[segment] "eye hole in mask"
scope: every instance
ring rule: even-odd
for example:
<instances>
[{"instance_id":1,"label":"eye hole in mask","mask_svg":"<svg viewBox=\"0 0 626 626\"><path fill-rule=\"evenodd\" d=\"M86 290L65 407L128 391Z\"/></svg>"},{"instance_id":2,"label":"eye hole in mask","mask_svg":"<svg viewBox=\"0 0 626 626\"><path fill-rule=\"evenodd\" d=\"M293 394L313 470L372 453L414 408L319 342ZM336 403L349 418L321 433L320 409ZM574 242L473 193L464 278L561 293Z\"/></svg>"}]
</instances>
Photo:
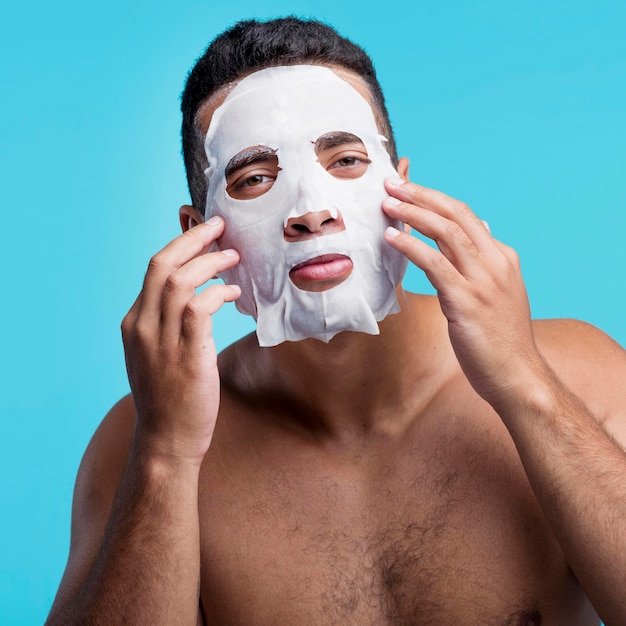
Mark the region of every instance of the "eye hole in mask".
<instances>
[{"instance_id":1,"label":"eye hole in mask","mask_svg":"<svg viewBox=\"0 0 626 626\"><path fill-rule=\"evenodd\" d=\"M359 137L351 133L340 131L332 131L321 136L313 143L319 164L335 178L350 179L360 178L367 171L367 166L371 163L365 145Z\"/></svg>"},{"instance_id":2,"label":"eye hole in mask","mask_svg":"<svg viewBox=\"0 0 626 626\"><path fill-rule=\"evenodd\" d=\"M278 165L277 149L262 145L248 147L231 158L225 169L225 174L227 185L226 191L231 198L239 200L253 199L267 192L272 186L281 168Z\"/></svg>"}]
</instances>

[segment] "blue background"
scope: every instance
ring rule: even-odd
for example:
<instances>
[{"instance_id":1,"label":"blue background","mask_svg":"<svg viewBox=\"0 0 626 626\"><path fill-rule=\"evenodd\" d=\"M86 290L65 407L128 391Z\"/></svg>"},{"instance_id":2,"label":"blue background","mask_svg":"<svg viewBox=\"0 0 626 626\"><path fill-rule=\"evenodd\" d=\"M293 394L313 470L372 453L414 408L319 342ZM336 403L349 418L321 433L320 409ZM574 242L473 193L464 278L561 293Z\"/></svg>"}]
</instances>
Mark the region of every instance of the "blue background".
<instances>
[{"instance_id":1,"label":"blue background","mask_svg":"<svg viewBox=\"0 0 626 626\"><path fill-rule=\"evenodd\" d=\"M494 234L520 251L534 316L585 318L626 344L623 308L626 218L626 6L625 2L521 1L350 3L325 0L215 1L85 3L65 1L10 3L0 18L1 83L0 103L2 210L1 268L2 388L0 431L1 486L0 547L0 624L39 624L47 613L63 570L68 548L71 494L78 462L93 431L109 407L128 390L118 324L138 292L148 258L178 233L177 208L188 199L180 156L178 99L186 72L211 38L239 18L296 14L321 18L364 46L374 59L388 102L401 153L412 158L412 179L465 200L490 224ZM221 348L253 327L229 307L217 316L216 333ZM430 290L418 270L410 271L405 286L415 290Z\"/></svg>"}]
</instances>

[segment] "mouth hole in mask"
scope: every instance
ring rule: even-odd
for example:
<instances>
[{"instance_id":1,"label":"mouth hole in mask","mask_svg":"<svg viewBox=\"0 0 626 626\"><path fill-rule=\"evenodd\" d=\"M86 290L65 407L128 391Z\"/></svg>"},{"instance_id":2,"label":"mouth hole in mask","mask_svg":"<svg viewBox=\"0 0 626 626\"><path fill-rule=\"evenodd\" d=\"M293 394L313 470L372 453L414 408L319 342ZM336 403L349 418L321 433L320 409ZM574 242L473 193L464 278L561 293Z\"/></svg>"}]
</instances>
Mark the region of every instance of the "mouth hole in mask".
<instances>
[{"instance_id":1,"label":"mouth hole in mask","mask_svg":"<svg viewBox=\"0 0 626 626\"><path fill-rule=\"evenodd\" d=\"M310 259L295 266L289 271L289 279L299 290L311 292L321 292L329 290L344 282L351 274L353 270L353 263L349 256L341 254L324 254Z\"/></svg>"}]
</instances>

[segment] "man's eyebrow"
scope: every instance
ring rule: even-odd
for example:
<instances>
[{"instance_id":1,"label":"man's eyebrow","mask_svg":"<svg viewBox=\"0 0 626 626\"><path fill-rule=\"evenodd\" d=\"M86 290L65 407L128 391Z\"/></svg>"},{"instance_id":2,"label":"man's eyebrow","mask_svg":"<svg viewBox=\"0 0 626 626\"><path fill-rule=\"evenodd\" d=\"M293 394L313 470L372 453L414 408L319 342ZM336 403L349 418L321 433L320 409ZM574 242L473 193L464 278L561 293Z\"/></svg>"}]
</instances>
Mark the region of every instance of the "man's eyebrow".
<instances>
[{"instance_id":1,"label":"man's eyebrow","mask_svg":"<svg viewBox=\"0 0 626 626\"><path fill-rule=\"evenodd\" d=\"M225 177L227 178L237 171L249 165L270 160L277 161L276 150L263 145L258 145L246 148L242 150L230 159L225 169Z\"/></svg>"},{"instance_id":2,"label":"man's eyebrow","mask_svg":"<svg viewBox=\"0 0 626 626\"><path fill-rule=\"evenodd\" d=\"M356 143L364 145L362 140L354 134L342 131L333 131L320 136L314 143L316 154L340 146L347 144L354 144Z\"/></svg>"}]
</instances>

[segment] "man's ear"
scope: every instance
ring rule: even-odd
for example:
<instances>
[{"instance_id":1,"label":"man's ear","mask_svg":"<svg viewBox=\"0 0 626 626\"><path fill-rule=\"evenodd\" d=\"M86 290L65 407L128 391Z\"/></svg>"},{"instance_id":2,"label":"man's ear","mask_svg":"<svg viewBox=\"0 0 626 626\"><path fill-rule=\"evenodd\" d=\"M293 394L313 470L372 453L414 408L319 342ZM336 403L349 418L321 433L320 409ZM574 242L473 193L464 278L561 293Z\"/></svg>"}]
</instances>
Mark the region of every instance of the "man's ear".
<instances>
[{"instance_id":1,"label":"man's ear","mask_svg":"<svg viewBox=\"0 0 626 626\"><path fill-rule=\"evenodd\" d=\"M408 181L409 179L409 159L406 157L401 157L399 160L397 170L398 174L403 180Z\"/></svg>"},{"instance_id":2,"label":"man's ear","mask_svg":"<svg viewBox=\"0 0 626 626\"><path fill-rule=\"evenodd\" d=\"M182 205L179 210L179 215L182 231L185 232L194 226L203 222L204 220L200 212L191 205Z\"/></svg>"}]
</instances>

